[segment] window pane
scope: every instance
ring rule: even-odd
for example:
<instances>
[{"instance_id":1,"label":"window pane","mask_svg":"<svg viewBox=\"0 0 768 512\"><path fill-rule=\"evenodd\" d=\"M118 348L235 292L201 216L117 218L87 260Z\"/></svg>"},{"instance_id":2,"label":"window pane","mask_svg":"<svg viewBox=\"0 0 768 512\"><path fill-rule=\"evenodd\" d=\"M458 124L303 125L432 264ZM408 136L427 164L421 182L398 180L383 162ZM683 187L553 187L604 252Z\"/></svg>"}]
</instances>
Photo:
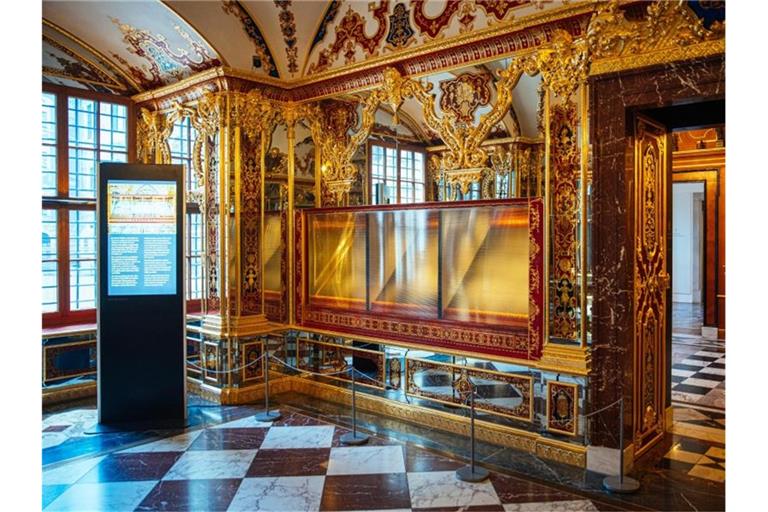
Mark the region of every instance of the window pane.
<instances>
[{"instance_id":1,"label":"window pane","mask_svg":"<svg viewBox=\"0 0 768 512\"><path fill-rule=\"evenodd\" d=\"M419 152L414 152L414 180L420 182L424 182L424 154Z\"/></svg>"},{"instance_id":2,"label":"window pane","mask_svg":"<svg viewBox=\"0 0 768 512\"><path fill-rule=\"evenodd\" d=\"M57 212L54 210L42 210L42 308L43 312L53 312L58 309L57 304L58 289L57 272L58 267L57 258Z\"/></svg>"},{"instance_id":3,"label":"window pane","mask_svg":"<svg viewBox=\"0 0 768 512\"><path fill-rule=\"evenodd\" d=\"M42 93L42 100L42 196L51 196L56 195L57 191L56 166L56 136L57 132L56 123L56 95L48 93Z\"/></svg>"},{"instance_id":4,"label":"window pane","mask_svg":"<svg viewBox=\"0 0 768 512\"><path fill-rule=\"evenodd\" d=\"M99 129L100 135L99 139L102 150L108 151L127 152L127 139L125 127L126 125L125 121L127 114L127 106L108 103L100 103L100 110Z\"/></svg>"},{"instance_id":5,"label":"window pane","mask_svg":"<svg viewBox=\"0 0 768 512\"><path fill-rule=\"evenodd\" d=\"M69 195L72 197L91 198L95 198L96 194L96 152L92 150L82 149L69 149Z\"/></svg>"},{"instance_id":6,"label":"window pane","mask_svg":"<svg viewBox=\"0 0 768 512\"><path fill-rule=\"evenodd\" d=\"M43 313L54 312L58 310L57 303L58 288L57 283L57 275L58 263L54 261L42 263L42 309Z\"/></svg>"},{"instance_id":7,"label":"window pane","mask_svg":"<svg viewBox=\"0 0 768 512\"><path fill-rule=\"evenodd\" d=\"M171 153L171 159L173 164L182 164L184 167L186 190L194 190L198 188L192 169L192 150L194 141L197 136L197 132L191 126L189 118L184 118L175 123L171 134L169 138L169 142Z\"/></svg>"},{"instance_id":8,"label":"window pane","mask_svg":"<svg viewBox=\"0 0 768 512\"><path fill-rule=\"evenodd\" d=\"M415 195L414 202L424 202L425 200L425 191L424 184L422 183L416 183L415 186Z\"/></svg>"},{"instance_id":9,"label":"window pane","mask_svg":"<svg viewBox=\"0 0 768 512\"><path fill-rule=\"evenodd\" d=\"M96 144L96 115L95 113L96 105L95 101L71 97L68 100L69 113L68 117L69 121L69 142L70 146L95 148Z\"/></svg>"},{"instance_id":10,"label":"window pane","mask_svg":"<svg viewBox=\"0 0 768 512\"><path fill-rule=\"evenodd\" d=\"M202 272L202 219L201 214L197 213L187 214L187 250L186 254L187 268L187 299L201 299L202 281L203 277Z\"/></svg>"},{"instance_id":11,"label":"window pane","mask_svg":"<svg viewBox=\"0 0 768 512\"><path fill-rule=\"evenodd\" d=\"M42 93L42 123L43 127L42 134L42 139L43 143L54 144L56 143L56 95L48 93Z\"/></svg>"},{"instance_id":12,"label":"window pane","mask_svg":"<svg viewBox=\"0 0 768 512\"><path fill-rule=\"evenodd\" d=\"M69 243L70 255L70 309L77 310L95 308L96 304L95 298L96 240L95 226L96 222L94 211L69 211L70 229Z\"/></svg>"},{"instance_id":13,"label":"window pane","mask_svg":"<svg viewBox=\"0 0 768 512\"><path fill-rule=\"evenodd\" d=\"M47 209L42 211L42 251L43 259L57 259L57 214L56 210Z\"/></svg>"},{"instance_id":14,"label":"window pane","mask_svg":"<svg viewBox=\"0 0 768 512\"><path fill-rule=\"evenodd\" d=\"M55 196L57 193L57 176L56 153L56 147L54 146L42 145L42 196Z\"/></svg>"},{"instance_id":15,"label":"window pane","mask_svg":"<svg viewBox=\"0 0 768 512\"><path fill-rule=\"evenodd\" d=\"M101 151L99 161L102 162L127 162L127 153Z\"/></svg>"}]
</instances>

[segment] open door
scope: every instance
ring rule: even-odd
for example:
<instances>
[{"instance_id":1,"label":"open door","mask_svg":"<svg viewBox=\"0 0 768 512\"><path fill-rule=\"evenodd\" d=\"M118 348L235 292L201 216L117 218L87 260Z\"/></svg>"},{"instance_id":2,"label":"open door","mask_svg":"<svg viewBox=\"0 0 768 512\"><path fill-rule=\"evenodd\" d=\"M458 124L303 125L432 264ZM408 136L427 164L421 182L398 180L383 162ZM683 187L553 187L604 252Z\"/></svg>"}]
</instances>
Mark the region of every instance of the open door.
<instances>
[{"instance_id":1,"label":"open door","mask_svg":"<svg viewBox=\"0 0 768 512\"><path fill-rule=\"evenodd\" d=\"M634 341L633 440L636 458L662 438L665 430L667 353L668 293L670 285L670 276L668 270L668 210L670 154L666 127L638 113L635 118L634 171Z\"/></svg>"}]
</instances>

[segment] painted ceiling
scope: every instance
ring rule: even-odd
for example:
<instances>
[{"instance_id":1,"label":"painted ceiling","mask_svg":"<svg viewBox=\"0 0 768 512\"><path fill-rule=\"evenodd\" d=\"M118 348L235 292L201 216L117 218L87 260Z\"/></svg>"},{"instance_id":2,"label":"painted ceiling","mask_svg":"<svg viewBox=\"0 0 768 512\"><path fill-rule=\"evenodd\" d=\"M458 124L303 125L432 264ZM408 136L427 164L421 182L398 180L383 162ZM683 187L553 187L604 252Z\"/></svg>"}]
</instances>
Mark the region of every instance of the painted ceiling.
<instances>
[{"instance_id":1,"label":"painted ceiling","mask_svg":"<svg viewBox=\"0 0 768 512\"><path fill-rule=\"evenodd\" d=\"M129 1L43 1L43 77L48 82L128 95L161 87L213 67L226 66L289 84L349 70L377 59L404 55L426 44L448 42L465 34L564 5L560 0L414 0L403 2L384 0L312 0L188 1L133 0Z\"/></svg>"}]
</instances>

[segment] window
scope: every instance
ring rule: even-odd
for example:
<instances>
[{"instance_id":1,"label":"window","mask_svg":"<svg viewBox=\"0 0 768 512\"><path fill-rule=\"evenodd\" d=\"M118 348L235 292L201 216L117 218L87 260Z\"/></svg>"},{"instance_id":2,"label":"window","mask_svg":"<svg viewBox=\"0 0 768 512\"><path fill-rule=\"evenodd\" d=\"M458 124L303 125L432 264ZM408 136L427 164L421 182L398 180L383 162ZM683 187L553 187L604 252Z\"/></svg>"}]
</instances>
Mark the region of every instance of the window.
<instances>
[{"instance_id":1,"label":"window","mask_svg":"<svg viewBox=\"0 0 768 512\"><path fill-rule=\"evenodd\" d=\"M407 203L424 202L425 198L425 153L418 148L408 147L399 149L392 145L377 143L370 146L370 165L371 187L370 192L371 204Z\"/></svg>"},{"instance_id":2,"label":"window","mask_svg":"<svg viewBox=\"0 0 768 512\"><path fill-rule=\"evenodd\" d=\"M54 91L46 89L42 94L42 296L43 326L52 326L95 321L96 293L96 175L98 163L105 161L128 162L128 101L117 98L108 102L85 93L71 95L58 88Z\"/></svg>"},{"instance_id":3,"label":"window","mask_svg":"<svg viewBox=\"0 0 768 512\"><path fill-rule=\"evenodd\" d=\"M188 305L188 311L199 311L202 295L203 269L202 265L203 247L203 222L198 203L187 202L186 229L185 252L186 278L186 297L188 301L194 301ZM175 123L169 141L172 163L184 165L185 183L186 191L198 189L192 166L192 149L197 133L191 125L189 118L183 118Z\"/></svg>"}]
</instances>

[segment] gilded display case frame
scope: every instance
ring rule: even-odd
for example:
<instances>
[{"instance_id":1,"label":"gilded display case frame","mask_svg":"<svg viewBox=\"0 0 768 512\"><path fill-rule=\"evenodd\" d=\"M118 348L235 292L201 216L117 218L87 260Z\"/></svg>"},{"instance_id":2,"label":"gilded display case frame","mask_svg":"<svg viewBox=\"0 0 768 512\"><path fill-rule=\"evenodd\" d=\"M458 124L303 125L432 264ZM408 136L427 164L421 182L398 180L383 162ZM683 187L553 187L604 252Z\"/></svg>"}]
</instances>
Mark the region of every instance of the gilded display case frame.
<instances>
[{"instance_id":1,"label":"gilded display case frame","mask_svg":"<svg viewBox=\"0 0 768 512\"><path fill-rule=\"evenodd\" d=\"M532 423L534 416L534 378L530 375L524 375L470 367L453 363L431 361L426 359L405 357L405 381L403 389L406 396L427 400L451 406L458 406L466 409L470 408L462 401L452 401L439 399L424 393L412 392L414 366L408 363L414 362L424 368L431 365L436 369L449 368L469 377L477 377L482 378L483 374L497 376L500 381L513 385L510 381L515 380L527 382L527 397L523 395L523 402L526 403L527 415L518 415L502 412L500 408L486 407L481 399L475 399L475 409L494 415ZM452 385L456 384L455 380Z\"/></svg>"},{"instance_id":2,"label":"gilded display case frame","mask_svg":"<svg viewBox=\"0 0 768 512\"><path fill-rule=\"evenodd\" d=\"M383 337L395 343L402 342L422 348L459 351L477 354L482 357L493 355L500 359L536 361L540 359L544 346L545 284L544 253L544 201L540 198L522 198L516 199L450 202L438 202L398 205L378 205L349 208L337 207L308 209L295 213L296 230L295 305L297 328L324 329L341 335ZM479 325L447 320L424 320L380 314L374 316L360 312L351 313L340 310L316 310L308 306L308 283L303 278L307 270L308 248L306 217L314 213L337 213L437 209L450 209L512 205L528 205L529 256L528 267L528 288L529 310L526 329L508 332ZM484 347L497 347L503 344L517 348L506 350L483 350Z\"/></svg>"}]
</instances>

